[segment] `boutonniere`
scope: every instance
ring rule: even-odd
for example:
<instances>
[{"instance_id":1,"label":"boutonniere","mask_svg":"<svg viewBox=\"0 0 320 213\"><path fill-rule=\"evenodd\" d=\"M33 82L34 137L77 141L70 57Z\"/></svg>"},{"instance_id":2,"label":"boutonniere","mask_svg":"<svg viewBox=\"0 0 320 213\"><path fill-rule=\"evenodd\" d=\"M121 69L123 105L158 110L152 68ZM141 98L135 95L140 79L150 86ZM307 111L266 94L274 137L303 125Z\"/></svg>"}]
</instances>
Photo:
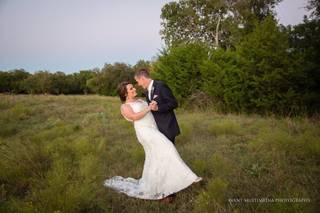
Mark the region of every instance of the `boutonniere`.
<instances>
[{"instance_id":1,"label":"boutonniere","mask_svg":"<svg viewBox=\"0 0 320 213\"><path fill-rule=\"evenodd\" d=\"M159 95L154 95L153 98L154 101L158 96Z\"/></svg>"}]
</instances>

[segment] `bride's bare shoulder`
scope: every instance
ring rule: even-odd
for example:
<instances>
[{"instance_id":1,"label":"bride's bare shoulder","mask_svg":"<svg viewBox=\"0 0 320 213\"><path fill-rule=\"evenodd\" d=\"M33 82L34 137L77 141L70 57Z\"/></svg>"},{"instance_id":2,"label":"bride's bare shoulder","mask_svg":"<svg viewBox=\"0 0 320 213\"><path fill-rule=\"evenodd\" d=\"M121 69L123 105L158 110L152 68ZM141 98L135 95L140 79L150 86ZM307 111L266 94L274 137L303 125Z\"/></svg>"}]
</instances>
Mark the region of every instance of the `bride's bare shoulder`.
<instances>
[{"instance_id":1,"label":"bride's bare shoulder","mask_svg":"<svg viewBox=\"0 0 320 213\"><path fill-rule=\"evenodd\" d=\"M129 121L134 121L130 119L127 117L131 117L130 116L133 111L130 105L128 104L122 104L120 108L121 113L124 118Z\"/></svg>"},{"instance_id":2,"label":"bride's bare shoulder","mask_svg":"<svg viewBox=\"0 0 320 213\"><path fill-rule=\"evenodd\" d=\"M131 107L129 104L125 103L123 103L122 105L121 103L120 109L122 110L126 108Z\"/></svg>"},{"instance_id":3,"label":"bride's bare shoulder","mask_svg":"<svg viewBox=\"0 0 320 213\"><path fill-rule=\"evenodd\" d=\"M120 108L121 112L124 113L130 111L132 111L132 109L131 105L127 103L123 103Z\"/></svg>"}]
</instances>

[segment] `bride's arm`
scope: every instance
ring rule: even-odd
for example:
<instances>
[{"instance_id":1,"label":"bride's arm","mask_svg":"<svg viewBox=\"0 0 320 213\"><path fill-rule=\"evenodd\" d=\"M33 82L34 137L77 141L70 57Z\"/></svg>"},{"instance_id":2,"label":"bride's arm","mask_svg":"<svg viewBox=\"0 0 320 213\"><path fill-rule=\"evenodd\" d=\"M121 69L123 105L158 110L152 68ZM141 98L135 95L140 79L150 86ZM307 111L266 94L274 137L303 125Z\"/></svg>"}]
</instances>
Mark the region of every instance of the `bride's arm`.
<instances>
[{"instance_id":1,"label":"bride's arm","mask_svg":"<svg viewBox=\"0 0 320 213\"><path fill-rule=\"evenodd\" d=\"M125 104L121 106L121 114L125 117L129 119L134 121L138 120L142 118L150 111L150 107L149 106L147 107L143 110L139 112L135 113L132 109L128 104Z\"/></svg>"}]
</instances>

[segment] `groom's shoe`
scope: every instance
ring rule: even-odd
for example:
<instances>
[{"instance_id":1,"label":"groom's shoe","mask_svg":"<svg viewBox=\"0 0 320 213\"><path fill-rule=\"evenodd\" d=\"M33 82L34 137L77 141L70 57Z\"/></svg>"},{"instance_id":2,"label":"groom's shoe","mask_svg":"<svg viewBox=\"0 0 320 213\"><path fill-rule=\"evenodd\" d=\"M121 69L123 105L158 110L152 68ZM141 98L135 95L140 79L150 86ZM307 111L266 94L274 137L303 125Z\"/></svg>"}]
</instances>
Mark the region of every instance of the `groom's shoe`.
<instances>
[{"instance_id":1,"label":"groom's shoe","mask_svg":"<svg viewBox=\"0 0 320 213\"><path fill-rule=\"evenodd\" d=\"M174 199L176 197L176 193L172 193L174 194L171 194L167 197L172 197Z\"/></svg>"},{"instance_id":2,"label":"groom's shoe","mask_svg":"<svg viewBox=\"0 0 320 213\"><path fill-rule=\"evenodd\" d=\"M168 203L166 204L171 203L174 201L174 200L176 196L176 194L173 194L169 195L166 197L160 200L161 203Z\"/></svg>"},{"instance_id":3,"label":"groom's shoe","mask_svg":"<svg viewBox=\"0 0 320 213\"><path fill-rule=\"evenodd\" d=\"M166 197L160 200L161 203L169 204L173 202L173 198L171 197Z\"/></svg>"}]
</instances>

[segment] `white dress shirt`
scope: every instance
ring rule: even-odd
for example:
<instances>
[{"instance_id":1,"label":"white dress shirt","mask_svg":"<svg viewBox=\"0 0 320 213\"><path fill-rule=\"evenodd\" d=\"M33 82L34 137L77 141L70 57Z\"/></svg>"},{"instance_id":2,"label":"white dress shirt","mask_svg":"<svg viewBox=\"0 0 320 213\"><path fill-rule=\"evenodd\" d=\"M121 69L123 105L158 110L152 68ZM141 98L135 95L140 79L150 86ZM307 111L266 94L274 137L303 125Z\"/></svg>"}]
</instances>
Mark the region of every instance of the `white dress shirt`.
<instances>
[{"instance_id":1,"label":"white dress shirt","mask_svg":"<svg viewBox=\"0 0 320 213\"><path fill-rule=\"evenodd\" d=\"M147 90L148 88L148 95L150 101L151 99L151 92L154 80L152 80L149 84Z\"/></svg>"}]
</instances>

